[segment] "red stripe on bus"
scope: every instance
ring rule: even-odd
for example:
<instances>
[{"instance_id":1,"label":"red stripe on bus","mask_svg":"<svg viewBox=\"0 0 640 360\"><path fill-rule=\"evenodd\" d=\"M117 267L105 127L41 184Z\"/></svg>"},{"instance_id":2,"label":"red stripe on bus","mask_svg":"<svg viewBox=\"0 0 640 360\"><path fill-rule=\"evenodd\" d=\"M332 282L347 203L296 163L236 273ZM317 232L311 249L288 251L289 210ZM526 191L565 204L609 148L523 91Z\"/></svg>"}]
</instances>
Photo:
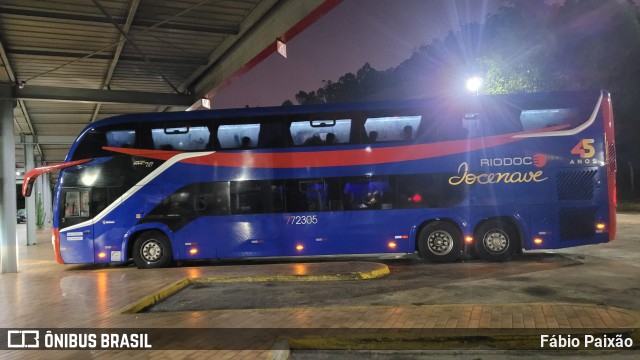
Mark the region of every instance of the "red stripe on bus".
<instances>
[{"instance_id":1,"label":"red stripe on bus","mask_svg":"<svg viewBox=\"0 0 640 360\"><path fill-rule=\"evenodd\" d=\"M615 133L614 128L614 119L611 101L611 97L609 93L605 92L602 109L605 133L605 149L608 191L609 213L609 241L614 240L616 235L617 227L617 216L616 212L617 206L616 175L617 170L616 165Z\"/></svg>"},{"instance_id":2,"label":"red stripe on bus","mask_svg":"<svg viewBox=\"0 0 640 360\"><path fill-rule=\"evenodd\" d=\"M424 159L463 153L525 140L527 138L519 138L514 135L553 131L566 127L562 125L541 129L486 137L447 141L427 144L419 144L385 147L371 147L349 150L331 150L309 151L283 152L260 152L229 149L214 152L208 155L188 158L180 161L183 163L214 166L258 168L296 168L371 165ZM161 160L167 160L183 152L178 151L156 150L146 150L127 148L103 147L107 151Z\"/></svg>"},{"instance_id":3,"label":"red stripe on bus","mask_svg":"<svg viewBox=\"0 0 640 360\"><path fill-rule=\"evenodd\" d=\"M60 242L60 238L59 229L57 228L52 228L52 235L53 237L52 242L54 250L54 252L57 263L61 264L65 264L63 260L61 255Z\"/></svg>"},{"instance_id":4,"label":"red stripe on bus","mask_svg":"<svg viewBox=\"0 0 640 360\"><path fill-rule=\"evenodd\" d=\"M257 152L245 151L215 152L209 155L185 159L180 162L184 163L215 166L265 168L294 168L317 167L348 166L379 164L423 159L462 153L488 147L492 147L523 140L518 138L504 137L493 137L464 140L458 140L445 142L388 147L347 150L334 150L287 152ZM161 160L166 160L180 153L176 151L141 151L137 149L104 147L105 150L137 156Z\"/></svg>"},{"instance_id":5,"label":"red stripe on bus","mask_svg":"<svg viewBox=\"0 0 640 360\"><path fill-rule=\"evenodd\" d=\"M497 146L521 140L510 138L496 138L470 141L463 140L428 144L411 145L377 148L369 148L353 150L334 150L287 153L223 152L218 152L205 156L186 159L181 162L185 163L218 166L260 168L294 168L348 166L368 165L417 160L462 153L488 147Z\"/></svg>"}]
</instances>

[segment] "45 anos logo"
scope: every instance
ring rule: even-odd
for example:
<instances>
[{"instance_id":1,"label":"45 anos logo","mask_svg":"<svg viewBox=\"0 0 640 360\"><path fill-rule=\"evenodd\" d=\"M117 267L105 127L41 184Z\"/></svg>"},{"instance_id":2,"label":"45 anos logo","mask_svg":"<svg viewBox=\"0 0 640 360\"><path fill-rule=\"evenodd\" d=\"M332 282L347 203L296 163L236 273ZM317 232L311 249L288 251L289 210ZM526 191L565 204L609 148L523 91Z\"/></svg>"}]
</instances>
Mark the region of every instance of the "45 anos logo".
<instances>
[{"instance_id":1,"label":"45 anos logo","mask_svg":"<svg viewBox=\"0 0 640 360\"><path fill-rule=\"evenodd\" d=\"M595 140L593 139L582 139L577 143L571 151L571 154L578 155L583 159L592 158L595 154L595 150L594 146Z\"/></svg>"},{"instance_id":2,"label":"45 anos logo","mask_svg":"<svg viewBox=\"0 0 640 360\"><path fill-rule=\"evenodd\" d=\"M572 149L570 154L577 155L581 158L577 159L572 159L569 164L579 164L577 165L586 164L591 164L595 165L599 163L597 159L593 159L596 153L594 144L596 139L581 139Z\"/></svg>"}]
</instances>

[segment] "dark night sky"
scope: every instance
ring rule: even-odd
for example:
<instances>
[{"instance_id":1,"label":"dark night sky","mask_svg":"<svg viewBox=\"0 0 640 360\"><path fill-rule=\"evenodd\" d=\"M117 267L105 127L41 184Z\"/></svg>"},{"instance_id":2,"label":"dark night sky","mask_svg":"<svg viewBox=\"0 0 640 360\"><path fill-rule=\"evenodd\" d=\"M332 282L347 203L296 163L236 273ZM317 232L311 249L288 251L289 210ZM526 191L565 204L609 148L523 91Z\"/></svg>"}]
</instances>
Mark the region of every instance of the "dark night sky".
<instances>
[{"instance_id":1,"label":"dark night sky","mask_svg":"<svg viewBox=\"0 0 640 360\"><path fill-rule=\"evenodd\" d=\"M218 108L266 106L279 105L285 100L289 99L295 102L295 95L299 90L312 91L322 86L322 80L337 81L340 76L348 72L355 72L368 61L378 71L394 67L408 58L415 49L445 35L449 31L457 29L460 24L483 21L488 13L494 12L500 5L500 0L345 0L287 44L287 60L277 53L271 55L247 73L219 92L212 100L212 107Z\"/></svg>"}]
</instances>

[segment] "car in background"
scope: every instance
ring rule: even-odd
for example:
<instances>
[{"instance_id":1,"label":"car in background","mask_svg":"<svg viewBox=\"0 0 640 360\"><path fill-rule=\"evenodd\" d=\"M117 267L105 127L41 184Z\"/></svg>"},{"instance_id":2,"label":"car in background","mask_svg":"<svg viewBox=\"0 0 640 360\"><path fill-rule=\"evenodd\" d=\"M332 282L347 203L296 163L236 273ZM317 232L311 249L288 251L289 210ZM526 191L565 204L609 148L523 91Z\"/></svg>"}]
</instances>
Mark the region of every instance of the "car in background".
<instances>
[{"instance_id":1,"label":"car in background","mask_svg":"<svg viewBox=\"0 0 640 360\"><path fill-rule=\"evenodd\" d=\"M26 223L27 215L26 209L19 209L17 212L17 223Z\"/></svg>"}]
</instances>

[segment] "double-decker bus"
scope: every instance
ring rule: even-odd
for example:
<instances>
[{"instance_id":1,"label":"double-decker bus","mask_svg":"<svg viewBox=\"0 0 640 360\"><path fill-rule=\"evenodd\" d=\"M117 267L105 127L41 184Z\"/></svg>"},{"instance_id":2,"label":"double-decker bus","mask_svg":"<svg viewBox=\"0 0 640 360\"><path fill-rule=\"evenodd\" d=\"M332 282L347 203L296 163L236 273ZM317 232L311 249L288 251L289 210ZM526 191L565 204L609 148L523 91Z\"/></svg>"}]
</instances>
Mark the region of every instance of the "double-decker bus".
<instances>
[{"instance_id":1,"label":"double-decker bus","mask_svg":"<svg viewBox=\"0 0 640 360\"><path fill-rule=\"evenodd\" d=\"M101 263L134 261L139 268L164 267L177 260L353 254L416 253L433 262L455 261L464 251L473 251L486 260L501 261L522 250L551 249L607 242L615 238L615 149L611 98L607 91L588 91L484 96L455 99L440 98L369 103L351 103L125 115L91 123L81 132L62 164L35 169L26 174L22 192L27 195L36 176L48 171L61 170L55 191L53 245L59 263Z\"/></svg>"}]
</instances>

